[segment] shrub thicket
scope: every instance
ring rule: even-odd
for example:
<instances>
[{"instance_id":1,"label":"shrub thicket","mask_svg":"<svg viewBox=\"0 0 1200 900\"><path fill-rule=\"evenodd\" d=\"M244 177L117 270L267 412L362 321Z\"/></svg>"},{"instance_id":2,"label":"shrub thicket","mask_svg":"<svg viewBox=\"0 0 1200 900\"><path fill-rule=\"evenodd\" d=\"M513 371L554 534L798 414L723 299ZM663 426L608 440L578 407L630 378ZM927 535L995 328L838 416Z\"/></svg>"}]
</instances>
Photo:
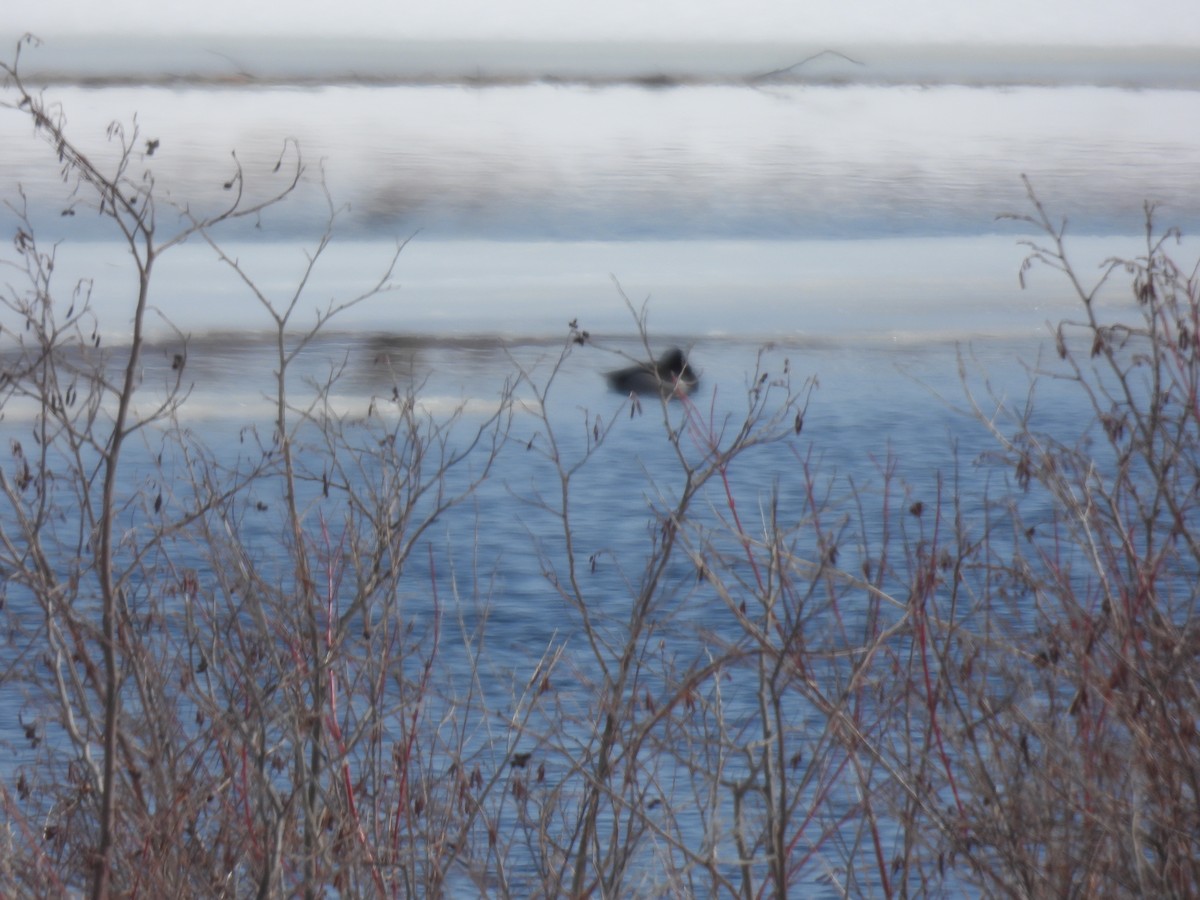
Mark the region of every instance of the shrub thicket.
<instances>
[{"instance_id":1,"label":"shrub thicket","mask_svg":"<svg viewBox=\"0 0 1200 900\"><path fill-rule=\"evenodd\" d=\"M288 896L432 895L469 888L501 896L776 895L825 879L838 894L871 895L980 891L1019 896L1195 896L1200 890L1199 639L1195 610L1200 577L1200 295L1195 274L1176 266L1148 208L1145 256L1109 262L1094 287L1069 262L1063 233L1030 192L1030 262L1057 268L1078 296L1081 315L1054 332L1058 361L1036 378L1067 379L1092 412L1082 434L1038 424L1033 390L1020 406L987 395L970 397L995 439L989 502L967 506L958 473L944 473L933 496L914 498L886 464L878 489L842 485L800 448L812 382L793 383L791 373L753 373L740 419L727 420L695 396L656 401L676 473L651 496L643 554L622 562L626 597L599 597L577 538L576 485L620 421L587 418L582 450L549 411L559 369L515 371L489 414L428 414L416 386L379 399L366 422L339 419L329 403L338 377L297 387L294 363L341 311L388 289L399 246L372 290L299 318L305 284L331 238L336 209L289 297L269 295L221 244L222 228L305 189L297 148L285 147L273 192L254 201L235 167L227 206L201 216L157 194L137 124L111 128L117 163L105 169L76 148L60 113L22 81L15 63L4 66L7 114L26 116L60 165L77 205L93 208L125 243L135 279L130 343L104 347L85 282L59 293L54 258L19 199L4 304L0 412L27 423L0 469L0 562L6 581L3 691L18 700L27 745L1 785L0 891L6 895ZM158 380L145 378L145 328L158 258L186 239L206 241L272 323L276 360L272 424L232 463L178 421L188 397L186 334ZM516 435L542 475L518 500L553 526L507 550L535 556L571 638L535 649L503 701L488 680L486 618L470 618L424 560L431 526L480 490ZM762 496L752 526L738 506L738 460L763 445L791 442L801 502ZM1105 318L1095 301L1100 285L1123 277L1132 289L1134 317ZM423 589L435 614L419 629L403 616L402 596ZM686 604L709 603L719 634L676 615ZM273 496L270 544L247 514ZM572 325L558 362L590 339ZM466 653L442 654L451 633Z\"/></svg>"}]
</instances>

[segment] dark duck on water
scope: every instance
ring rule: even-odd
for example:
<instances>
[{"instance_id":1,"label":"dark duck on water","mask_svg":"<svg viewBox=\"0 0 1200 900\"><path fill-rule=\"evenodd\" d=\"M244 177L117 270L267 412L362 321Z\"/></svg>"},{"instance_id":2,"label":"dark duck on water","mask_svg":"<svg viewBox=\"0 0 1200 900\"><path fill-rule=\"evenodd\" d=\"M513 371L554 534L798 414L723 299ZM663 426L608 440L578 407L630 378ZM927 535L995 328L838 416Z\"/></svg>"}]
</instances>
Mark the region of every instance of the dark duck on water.
<instances>
[{"instance_id":1,"label":"dark duck on water","mask_svg":"<svg viewBox=\"0 0 1200 900\"><path fill-rule=\"evenodd\" d=\"M607 382L612 390L625 394L659 394L663 396L684 395L693 391L698 383L698 377L680 348L670 348L655 363L641 363L606 373Z\"/></svg>"}]
</instances>

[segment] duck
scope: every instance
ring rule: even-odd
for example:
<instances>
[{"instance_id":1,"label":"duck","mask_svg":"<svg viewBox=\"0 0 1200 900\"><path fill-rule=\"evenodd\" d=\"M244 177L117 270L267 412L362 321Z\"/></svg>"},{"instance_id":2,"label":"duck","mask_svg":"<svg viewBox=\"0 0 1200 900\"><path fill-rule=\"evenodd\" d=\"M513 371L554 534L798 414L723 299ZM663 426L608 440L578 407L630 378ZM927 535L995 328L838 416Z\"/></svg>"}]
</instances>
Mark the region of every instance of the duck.
<instances>
[{"instance_id":1,"label":"duck","mask_svg":"<svg viewBox=\"0 0 1200 900\"><path fill-rule=\"evenodd\" d=\"M685 395L695 390L699 380L683 351L676 346L664 352L655 363L640 363L604 374L611 389L624 394L658 394L664 396Z\"/></svg>"}]
</instances>

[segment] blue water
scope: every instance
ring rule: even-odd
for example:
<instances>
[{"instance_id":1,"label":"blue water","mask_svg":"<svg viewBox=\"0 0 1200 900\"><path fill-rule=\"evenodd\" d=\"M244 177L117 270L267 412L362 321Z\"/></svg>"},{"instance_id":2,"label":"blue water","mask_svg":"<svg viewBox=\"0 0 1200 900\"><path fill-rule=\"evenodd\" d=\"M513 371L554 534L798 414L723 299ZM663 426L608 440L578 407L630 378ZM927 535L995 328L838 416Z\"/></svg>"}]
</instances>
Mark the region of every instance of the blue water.
<instances>
[{"instance_id":1,"label":"blue water","mask_svg":"<svg viewBox=\"0 0 1200 900\"><path fill-rule=\"evenodd\" d=\"M201 212L220 208L236 152L255 197L277 184L294 160L283 140L297 139L307 168L296 195L258 219L217 234L277 309L291 297L329 214L321 174L336 212L335 242L306 285L292 333L311 325L316 311L370 289L397 242L409 239L385 294L347 311L297 359L288 388L299 398L337 374L324 408L367 446L386 424L391 396L413 390L420 409L440 421L461 409L452 445L488 417L519 370L511 435L479 491L430 530L413 556L403 613L419 635L429 635L435 614L430 584L469 635L485 621L489 700L502 708L542 650L560 642L588 674L580 613L561 600L546 572L565 566L561 528L537 500L557 489L531 384L545 384L576 320L593 338L565 355L544 408L567 462L583 460L600 429L613 429L578 477L572 502L576 550L602 632L617 637L658 511L682 488L668 430L683 427L684 404L645 403L641 414L606 388L602 373L646 352L636 337L636 313L645 309L652 350L684 345L702 376L694 407L717 427L744 414L757 368L815 386L801 433L782 422L780 442L752 451L730 471L741 515L760 532L773 495L793 523L804 511L806 463L837 499L835 516L853 516L852 492L880 503L889 459L895 459L899 508L936 499L940 477L961 479L965 514L983 516L987 494L1012 476L987 460L995 441L968 407L972 390L986 413L1027 394L1030 366L1047 353L1047 323L1078 313L1065 279L1044 270L1017 284L1028 227L996 216L1031 210L1020 175L1027 174L1054 216L1066 216L1084 274L1111 255L1137 255L1144 200L1161 201L1160 220L1192 232L1200 222L1200 92L1138 58L1115 83L1039 56L1037 78L1012 78L947 57L933 87L892 59L887 74L828 63L817 83L727 83L748 61L689 86L653 90L619 82L642 69L593 63L588 78L466 84L392 83L323 84L325 69L265 68L295 85L149 84L170 68L134 73L148 83L50 86L78 138L99 160L111 159L107 121L137 113L139 138L161 141L153 157L135 157L167 198ZM196 238L166 254L156 277L138 408L153 408L181 354L190 395L178 423L224 466L254 455L249 433L270 444L273 358L268 310ZM23 184L39 238L59 241L57 283L91 276L98 334L118 365L129 331L129 260L101 219L75 203L54 158L15 111L0 114L0 188ZM660 611L664 638L701 647L731 621L730 614L682 563ZM152 428L132 446L124 490L151 483L170 514L184 493L179 463ZM277 494L247 498L243 532L266 579L287 580ZM1064 383L1040 390L1041 415L1067 438L1083 433L1092 409ZM345 507L320 495L324 461L315 454L305 489L314 516L337 522ZM5 767L25 759L16 705L0 710ZM8 440L27 433L35 410L9 400L1 426ZM1105 315L1128 315L1129 298L1116 287L1096 302ZM461 642L444 650L445 677L468 676ZM718 523L723 494L713 490L698 500L700 522ZM847 547L880 538L851 524ZM16 621L33 614L12 595L5 612ZM465 485L478 470L473 456L452 477ZM750 714L750 701L731 687L731 708ZM102 56L92 69L111 79L114 55ZM161 203L163 234L179 219ZM145 511L127 512L133 530Z\"/></svg>"}]
</instances>

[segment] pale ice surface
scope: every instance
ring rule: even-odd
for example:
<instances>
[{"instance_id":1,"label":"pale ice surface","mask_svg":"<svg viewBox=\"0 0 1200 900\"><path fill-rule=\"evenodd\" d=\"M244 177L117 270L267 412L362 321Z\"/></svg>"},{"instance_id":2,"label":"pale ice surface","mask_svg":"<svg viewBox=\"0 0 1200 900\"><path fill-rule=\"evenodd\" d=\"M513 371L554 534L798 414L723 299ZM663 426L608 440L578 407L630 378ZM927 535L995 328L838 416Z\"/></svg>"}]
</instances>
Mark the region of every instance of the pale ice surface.
<instances>
[{"instance_id":1,"label":"pale ice surface","mask_svg":"<svg viewBox=\"0 0 1200 900\"><path fill-rule=\"evenodd\" d=\"M862 334L890 336L1031 335L1073 308L1064 282L1047 272L1017 284L1028 227L996 216L1032 211L1020 176L1027 175L1053 216L1067 218L1069 244L1085 277L1108 257L1144 253L1142 204L1158 201L1157 222L1195 232L1200 219L1200 92L1079 87L994 89L854 86L753 89L712 86L657 92L628 87L589 90L536 84L514 87L328 87L320 89L50 88L74 135L97 160L112 160L107 123L136 114L141 137L161 142L153 158L135 154L134 172L151 172L161 196L203 214L228 202L235 147L252 197L279 186L295 158L284 139L297 140L307 168L298 194L260 220L217 233L232 255L279 301L290 294L330 212L318 182L322 176L338 211L333 242L299 307L309 311L357 294L378 278L397 243L409 239L393 277L397 290L346 315L342 327L393 332L546 336L576 318L596 332L630 331L631 319L615 280L636 308L649 299L650 326L677 334L754 336ZM127 255L96 215L74 205L51 148L34 138L19 115L0 115L0 184L14 204L21 184L40 240L61 240L56 282L62 295L76 278L91 277L104 332L117 341L127 334L131 271ZM160 258L151 329L166 330L168 321L189 333L264 329L265 312L202 242L195 239ZM165 202L159 207L160 235L169 234L180 220Z\"/></svg>"},{"instance_id":2,"label":"pale ice surface","mask_svg":"<svg viewBox=\"0 0 1200 900\"><path fill-rule=\"evenodd\" d=\"M160 142L154 158L135 158L135 173L151 172L161 193L202 213L226 203L235 150L253 197L280 185L295 158L285 141L298 143L312 184L322 172L335 205L349 207L340 217L341 234L500 239L599 240L718 238L776 239L979 234L997 231L996 215L1029 209L1020 176L1027 175L1054 214L1069 217L1074 233L1137 233L1144 200L1159 202L1165 220L1193 231L1200 217L1193 199L1200 191L1200 91L1079 87L998 89L896 86L738 88L711 86L662 91L623 87L590 90L534 84L514 87L335 87L296 89L51 88L47 95L67 113L70 134L91 156L111 166L115 149L105 135L111 121L136 119L142 138ZM0 185L22 184L32 202L46 206L49 233L95 225L93 217L58 218L67 201L53 152L33 138L20 115L0 115L0 135L9 149L0 160ZM328 213L319 191L303 192L269 221L269 237L319 229Z\"/></svg>"},{"instance_id":3,"label":"pale ice surface","mask_svg":"<svg viewBox=\"0 0 1200 900\"><path fill-rule=\"evenodd\" d=\"M1048 271L1031 276L1024 290L1017 281L1022 252L1010 234L956 238L880 238L875 240L563 242L413 241L403 250L389 291L340 315L336 328L397 334L539 338L563 334L570 319L599 334L630 333L635 323L624 297L639 311L645 303L651 329L677 335L766 339L803 338L906 341L967 339L973 336L1031 337L1045 334L1046 324L1077 312L1060 279ZM267 311L202 244L179 247L160 261L152 300L158 313L149 320L151 336L170 335L168 323L188 334L267 331L272 325ZM82 242L60 249L59 278L66 282L76 275L95 278L94 305L108 340L127 340L132 275L119 265L124 249L108 242ZM355 241L333 246L319 265L298 306L297 328L313 323L317 309L349 299L370 287L395 248L390 243ZM307 262L302 244L258 242L228 247L279 306L290 297ZM1138 253L1137 238L1081 238L1074 243L1081 262L1097 264L1113 252Z\"/></svg>"}]
</instances>

